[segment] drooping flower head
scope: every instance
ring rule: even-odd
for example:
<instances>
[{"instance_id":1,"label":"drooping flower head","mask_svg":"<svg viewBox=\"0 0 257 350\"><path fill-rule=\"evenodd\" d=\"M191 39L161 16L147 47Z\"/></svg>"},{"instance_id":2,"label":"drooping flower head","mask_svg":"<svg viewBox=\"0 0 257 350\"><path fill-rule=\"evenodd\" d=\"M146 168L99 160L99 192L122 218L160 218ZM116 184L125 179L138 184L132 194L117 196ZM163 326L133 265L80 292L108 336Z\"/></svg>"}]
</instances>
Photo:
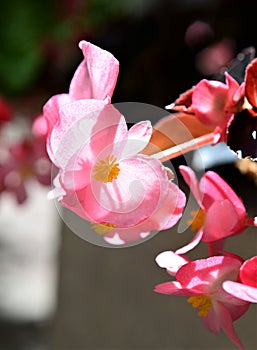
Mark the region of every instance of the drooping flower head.
<instances>
[{"instance_id":1,"label":"drooping flower head","mask_svg":"<svg viewBox=\"0 0 257 350\"><path fill-rule=\"evenodd\" d=\"M249 308L249 302L243 300L232 296L225 291L222 286L224 281L237 281L240 267L242 263L241 259L221 256L215 256L205 259L201 259L194 261L188 262L183 258L177 256L174 260L174 253L170 254L164 256L160 256L158 260L162 262L162 267L177 266L176 279L175 281L166 282L155 286L155 292L168 295L184 296L188 296L187 302L198 310L198 314L206 327L215 334L219 334L222 329L230 339L237 345L239 349L244 349L242 344L235 331L233 326L233 322L242 316Z\"/></svg>"},{"instance_id":2,"label":"drooping flower head","mask_svg":"<svg viewBox=\"0 0 257 350\"><path fill-rule=\"evenodd\" d=\"M195 174L191 168L184 166L180 166L180 171L185 181L188 185L198 203L200 208L190 223L192 227L192 229L197 231L196 235L190 243L177 251L178 254L182 254L194 248L201 240L208 243L219 241L243 231L246 227L246 210L242 201L225 181L216 173L212 171L207 171L200 180L199 183Z\"/></svg>"}]
</instances>

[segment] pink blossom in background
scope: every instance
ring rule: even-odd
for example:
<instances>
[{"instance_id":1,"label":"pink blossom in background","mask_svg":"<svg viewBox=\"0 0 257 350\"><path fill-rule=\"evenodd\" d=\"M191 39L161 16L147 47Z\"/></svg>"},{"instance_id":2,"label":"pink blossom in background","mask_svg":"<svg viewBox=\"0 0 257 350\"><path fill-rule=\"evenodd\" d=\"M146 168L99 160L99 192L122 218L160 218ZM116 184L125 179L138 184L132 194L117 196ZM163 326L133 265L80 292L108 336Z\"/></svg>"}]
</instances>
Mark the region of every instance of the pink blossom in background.
<instances>
[{"instance_id":1,"label":"pink blossom in background","mask_svg":"<svg viewBox=\"0 0 257 350\"><path fill-rule=\"evenodd\" d=\"M220 74L222 70L231 62L234 57L235 53L235 48L236 44L233 39L225 38L220 41L208 46L203 49L196 55L195 61L196 69L200 72L205 76L215 75L216 74Z\"/></svg>"},{"instance_id":2,"label":"pink blossom in background","mask_svg":"<svg viewBox=\"0 0 257 350\"><path fill-rule=\"evenodd\" d=\"M12 107L10 105L5 99L0 97L0 128L5 123L11 120L13 113Z\"/></svg>"},{"instance_id":3,"label":"pink blossom in background","mask_svg":"<svg viewBox=\"0 0 257 350\"><path fill-rule=\"evenodd\" d=\"M219 334L223 330L228 337L237 345L239 349L245 349L237 335L233 326L233 322L242 316L248 310L250 303L230 295L223 289L223 281L237 281L241 264L241 259L221 256L214 256L206 259L202 259L190 262L183 262L182 266L178 268L176 275L176 280L160 284L155 287L155 292L166 295L189 296L188 301L194 308L198 309L198 314L206 327L215 334ZM170 260L166 258L165 265L177 265L171 261L175 258L170 255Z\"/></svg>"},{"instance_id":4,"label":"pink blossom in background","mask_svg":"<svg viewBox=\"0 0 257 350\"><path fill-rule=\"evenodd\" d=\"M176 251L177 254L183 254L192 249L201 241L207 242L209 244L214 244L215 250L222 249L224 239L241 232L246 228L246 210L242 201L231 188L219 175L212 171L207 171L200 180L199 183L193 170L185 166L180 166L179 169L185 181L191 190L200 207L200 208L196 216L191 223L193 229L197 230L196 235L190 243L181 248Z\"/></svg>"},{"instance_id":5,"label":"pink blossom in background","mask_svg":"<svg viewBox=\"0 0 257 350\"><path fill-rule=\"evenodd\" d=\"M54 158L60 170L52 195L58 198L62 204L83 218L91 222L96 232L103 235L109 243L120 244L144 238L153 230L162 230L172 227L180 219L185 203L185 197L182 191L169 180L167 171L160 161L140 153L149 141L152 133L152 127L149 121L143 121L136 124L128 130L124 117L111 105L101 101L82 100L62 106L60 110L60 121L52 130L52 140L54 140L57 151ZM87 114L93 103L95 107L91 114Z\"/></svg>"},{"instance_id":6,"label":"pink blossom in background","mask_svg":"<svg viewBox=\"0 0 257 350\"><path fill-rule=\"evenodd\" d=\"M0 193L6 191L13 194L16 198L18 203L21 204L27 199L28 195L26 187L26 182L33 178L41 184L43 185L50 186L51 182L51 163L46 151L46 134L45 119L41 120L41 124L44 125L44 128L41 127L41 133L35 131L35 125L40 120L37 118L34 123L31 135L20 141L15 142L9 146L5 144L1 145L0 181Z\"/></svg>"},{"instance_id":7,"label":"pink blossom in background","mask_svg":"<svg viewBox=\"0 0 257 350\"><path fill-rule=\"evenodd\" d=\"M119 68L119 63L112 54L86 41L80 41L79 46L82 51L84 56L83 60L75 72L70 84L69 93L55 95L48 100L43 109L43 114L47 121L48 128L47 147L49 156L53 161L53 155L56 150L53 140L50 141L53 127L59 123L59 111L60 107L70 102L82 99L87 99L92 100L92 106L88 105L88 114L91 111L95 101L99 100L106 104L110 102L116 84Z\"/></svg>"}]
</instances>

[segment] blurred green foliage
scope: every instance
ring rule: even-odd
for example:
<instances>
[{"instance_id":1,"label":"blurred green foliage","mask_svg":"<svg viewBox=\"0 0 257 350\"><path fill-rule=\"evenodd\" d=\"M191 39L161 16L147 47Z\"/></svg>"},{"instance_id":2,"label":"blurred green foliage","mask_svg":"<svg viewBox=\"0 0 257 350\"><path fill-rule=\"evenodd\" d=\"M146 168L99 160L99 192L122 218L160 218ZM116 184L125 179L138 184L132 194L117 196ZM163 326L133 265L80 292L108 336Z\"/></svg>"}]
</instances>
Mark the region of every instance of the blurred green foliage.
<instances>
[{"instance_id":1,"label":"blurred green foliage","mask_svg":"<svg viewBox=\"0 0 257 350\"><path fill-rule=\"evenodd\" d=\"M40 1L22 0L9 0L7 1L2 1L0 5L0 92L8 95L16 93L21 91L29 86L40 69L43 61L41 46L43 38L50 33L54 26L54 15L56 12L53 7L53 2L49 0Z\"/></svg>"},{"instance_id":2,"label":"blurred green foliage","mask_svg":"<svg viewBox=\"0 0 257 350\"><path fill-rule=\"evenodd\" d=\"M85 36L87 40L87 34L91 35L100 31L104 31L110 22L122 18L135 10L141 4L147 2L144 0L127 0L123 1L117 0L43 0L9 0L0 2L0 94L11 97L13 97L28 91L43 72L44 66L49 60L47 48L50 43L51 49L58 50L58 42L64 45L73 45L70 41L75 41L78 37ZM51 60L55 57L50 54Z\"/></svg>"}]
</instances>

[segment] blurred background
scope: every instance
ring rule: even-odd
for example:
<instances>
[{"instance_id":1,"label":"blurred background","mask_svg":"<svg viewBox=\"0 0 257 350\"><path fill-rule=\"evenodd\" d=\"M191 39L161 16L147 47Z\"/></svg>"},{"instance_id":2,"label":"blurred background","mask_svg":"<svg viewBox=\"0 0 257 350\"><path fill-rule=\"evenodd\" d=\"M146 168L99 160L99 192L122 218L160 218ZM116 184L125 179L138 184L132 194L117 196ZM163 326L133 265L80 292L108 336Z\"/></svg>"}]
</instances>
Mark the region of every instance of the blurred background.
<instances>
[{"instance_id":1,"label":"blurred background","mask_svg":"<svg viewBox=\"0 0 257 350\"><path fill-rule=\"evenodd\" d=\"M98 0L10 0L0 2L0 350L101 350L234 349L233 344L223 335L216 337L203 327L195 312L183 298L173 298L152 293L154 285L168 280L166 273L156 266L154 259L160 251L178 248L193 235L189 230L179 235L176 228L160 233L142 245L121 249L109 249L95 246L80 239L63 224L53 203L48 200L51 166L44 148L45 133L38 133L35 123L40 123L41 108L51 95L68 91L70 79L83 57L77 43L85 39L111 52L120 62L120 73L112 102L143 102L163 108L202 78L220 78L225 67L230 66L234 57L242 60L236 77L243 79L243 68L247 62L238 54L247 47L257 47L255 2L248 0ZM207 149L202 150L206 169L213 169L221 174L244 200L249 216L257 215L256 186L253 180L239 171L235 164L235 159L227 149ZM257 349L256 331L257 321L256 307L252 306L249 312L235 324L246 349ZM228 249L246 259L256 254L256 229L249 228L245 234L230 239ZM190 255L195 258L207 256L206 248L201 245ZM175 168L186 160L182 156L172 162ZM196 170L200 170L192 153L191 158ZM187 193L187 189L179 177L181 188Z\"/></svg>"}]
</instances>

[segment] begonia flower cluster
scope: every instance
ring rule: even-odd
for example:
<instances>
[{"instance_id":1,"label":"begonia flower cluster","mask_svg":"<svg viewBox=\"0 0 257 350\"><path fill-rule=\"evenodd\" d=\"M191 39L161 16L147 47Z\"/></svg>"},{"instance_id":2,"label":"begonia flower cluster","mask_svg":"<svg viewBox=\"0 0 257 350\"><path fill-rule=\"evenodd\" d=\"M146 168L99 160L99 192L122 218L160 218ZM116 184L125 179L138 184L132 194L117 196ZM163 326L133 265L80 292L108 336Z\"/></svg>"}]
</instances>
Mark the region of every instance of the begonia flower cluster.
<instances>
[{"instance_id":1,"label":"begonia flower cluster","mask_svg":"<svg viewBox=\"0 0 257 350\"><path fill-rule=\"evenodd\" d=\"M18 135L19 123L16 119L10 119L14 113L10 105L5 102L0 102L0 113L3 123L0 132L0 194L7 193L11 194L16 200L18 204L23 204L29 196L30 181L33 180L44 186L51 186L51 163L46 150L46 123L44 117L40 116L36 117L33 121L26 124L24 132ZM13 131L8 133L7 129Z\"/></svg>"},{"instance_id":2,"label":"begonia flower cluster","mask_svg":"<svg viewBox=\"0 0 257 350\"><path fill-rule=\"evenodd\" d=\"M122 246L129 242L140 242L154 231L162 231L173 227L182 216L186 203L186 196L174 181L174 175L162 162L208 143L214 144L231 140L234 123L239 116L243 123L245 112L250 119L252 139L256 133L257 60L253 60L246 69L245 81L240 85L229 73L225 72L225 82L202 80L192 88L183 94L170 106L176 113L161 119L153 127L148 119L135 124L130 129L124 116L110 103L118 76L119 63L112 54L86 41L81 41L79 46L84 56L71 81L68 93L52 96L43 107L43 115L48 125L46 141L47 152L57 171L49 197L57 200L65 207L92 225L93 231L112 246ZM188 303L198 310L198 314L207 328L216 335L222 330L240 350L244 348L234 328L234 322L246 313L251 303L257 303L257 256L245 259L231 252L224 251L225 241L235 235L243 234L249 225L256 226L256 218L249 217L243 201L227 183L215 171L207 171L199 180L191 167L183 165L179 167L180 173L195 198L199 208L193 215L190 225L197 232L191 241L175 251L171 250L160 253L156 259L158 265L167 270L171 280L155 286L155 292L168 295L188 297ZM209 257L191 261L185 254L202 242L207 245ZM256 158L256 144L252 140L248 155L241 148L234 151L248 156L252 159ZM182 129L187 129L186 136Z\"/></svg>"}]
</instances>

